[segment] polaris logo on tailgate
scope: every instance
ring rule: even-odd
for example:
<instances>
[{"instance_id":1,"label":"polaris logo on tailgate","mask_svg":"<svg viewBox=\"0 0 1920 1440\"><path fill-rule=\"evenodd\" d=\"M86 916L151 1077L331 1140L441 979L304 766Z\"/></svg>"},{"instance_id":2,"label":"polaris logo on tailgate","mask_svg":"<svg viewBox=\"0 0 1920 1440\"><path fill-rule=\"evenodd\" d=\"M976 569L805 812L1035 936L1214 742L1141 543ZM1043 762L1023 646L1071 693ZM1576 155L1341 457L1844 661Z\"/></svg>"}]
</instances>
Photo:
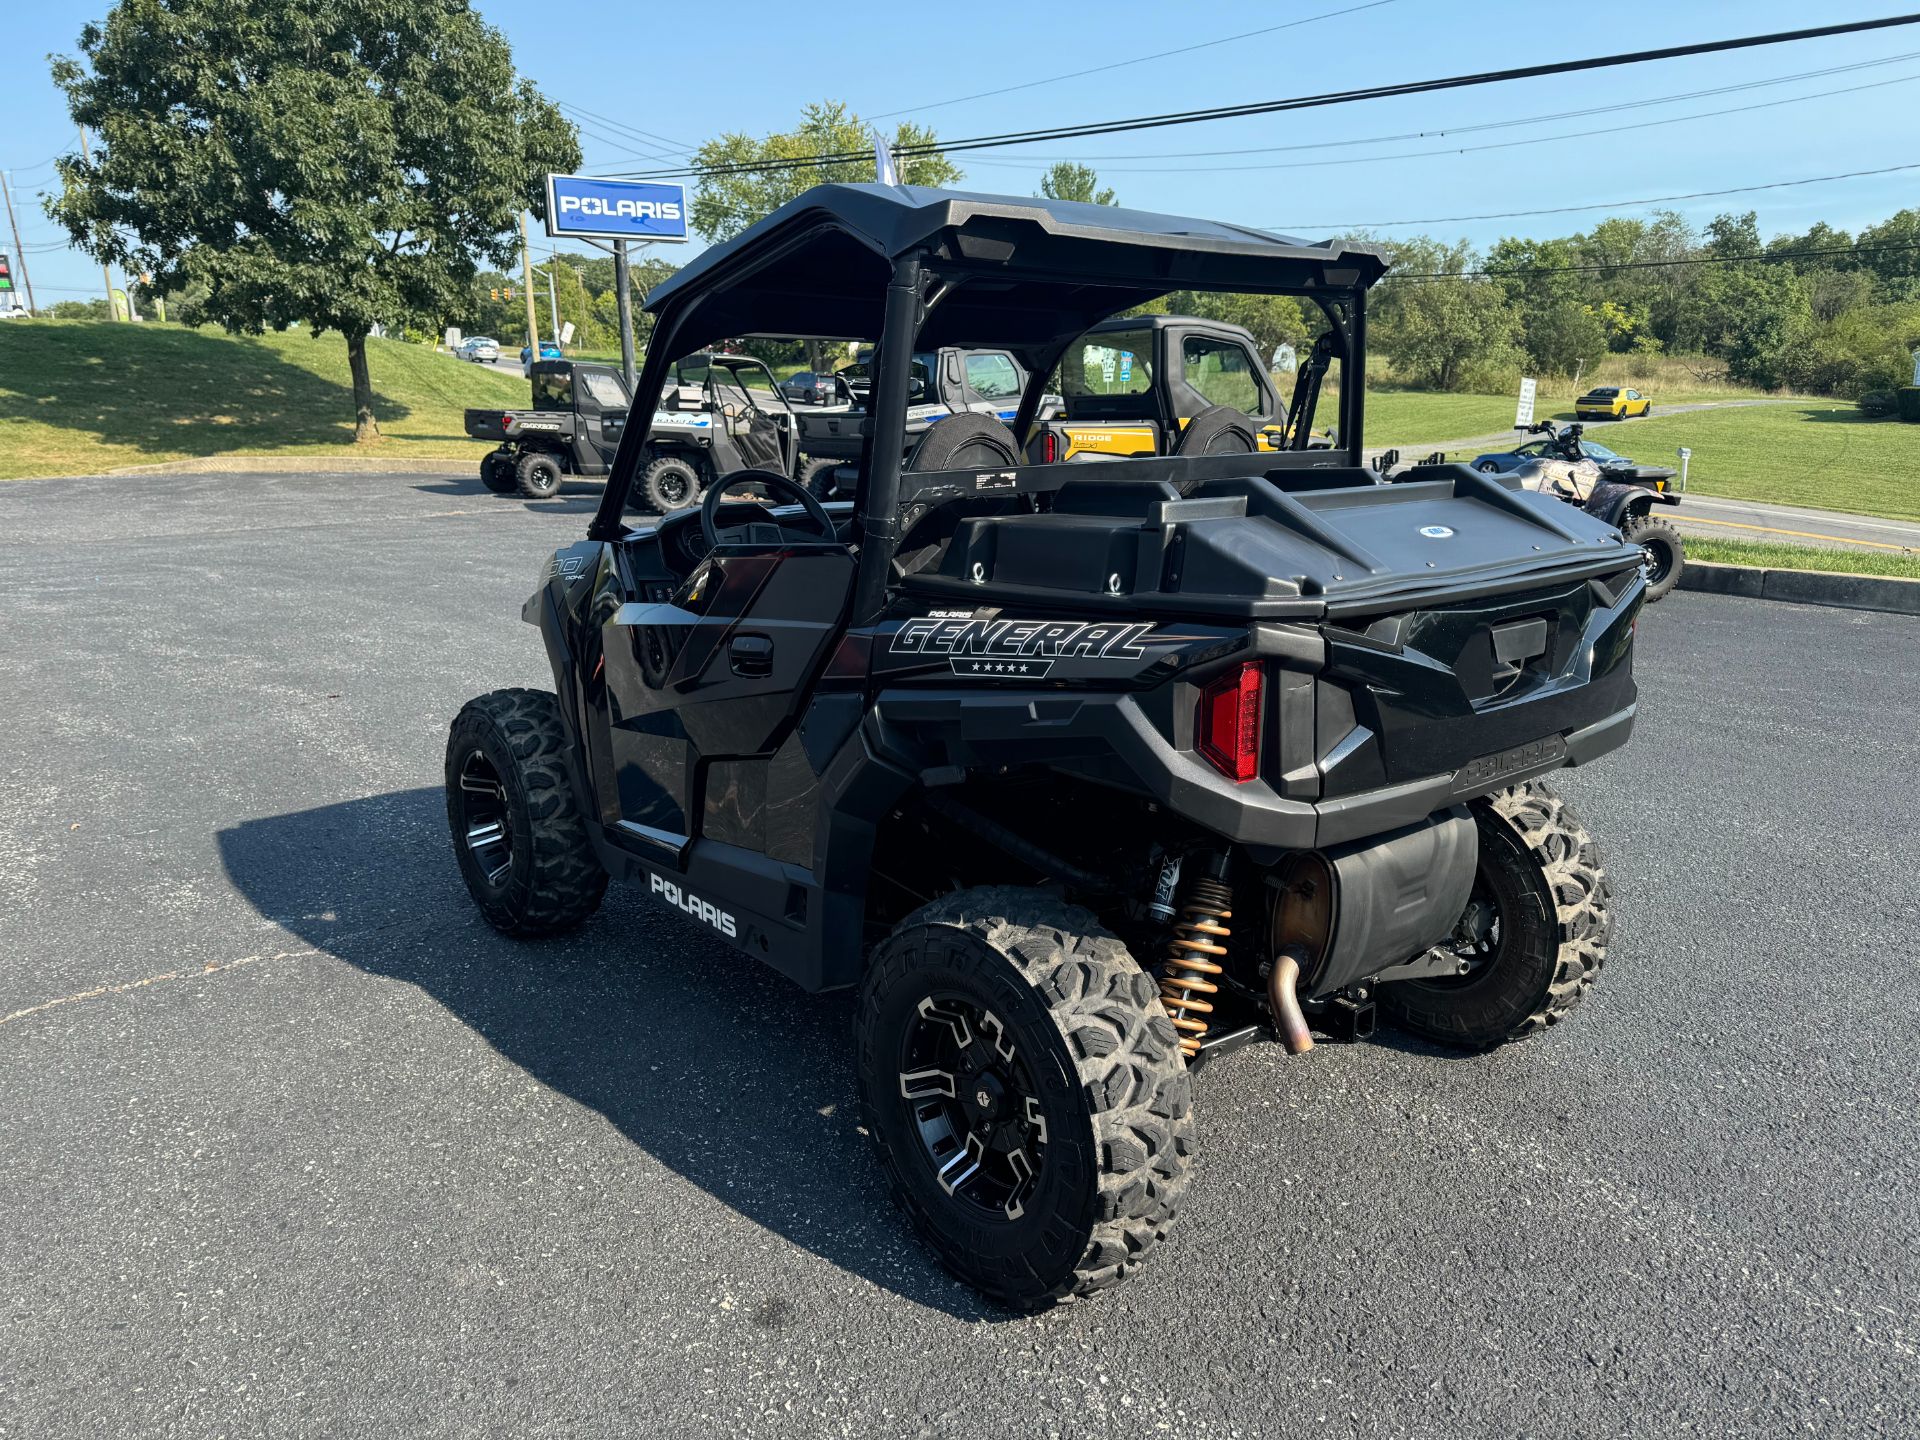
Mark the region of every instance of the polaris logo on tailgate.
<instances>
[{"instance_id":1,"label":"polaris logo on tailgate","mask_svg":"<svg viewBox=\"0 0 1920 1440\"><path fill-rule=\"evenodd\" d=\"M733 916L654 872L651 877L651 892L660 896L669 904L710 925L729 938L737 938L736 920Z\"/></svg>"}]
</instances>

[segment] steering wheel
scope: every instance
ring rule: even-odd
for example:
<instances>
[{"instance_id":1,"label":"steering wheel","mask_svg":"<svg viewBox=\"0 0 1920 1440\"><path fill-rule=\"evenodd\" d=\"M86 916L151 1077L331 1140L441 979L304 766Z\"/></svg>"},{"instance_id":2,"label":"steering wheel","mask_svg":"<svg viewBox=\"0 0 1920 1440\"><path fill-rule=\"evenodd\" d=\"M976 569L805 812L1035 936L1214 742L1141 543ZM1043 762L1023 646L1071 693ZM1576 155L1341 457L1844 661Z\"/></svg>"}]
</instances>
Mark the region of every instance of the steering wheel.
<instances>
[{"instance_id":1,"label":"steering wheel","mask_svg":"<svg viewBox=\"0 0 1920 1440\"><path fill-rule=\"evenodd\" d=\"M721 528L716 519L727 494L745 485L756 485L767 491L780 492L806 511L806 516L820 532L820 538L830 541L838 539L834 521L819 500L788 475L765 469L743 469L717 479L707 491L700 513L701 530L710 550L721 545ZM769 522L785 536L785 527L775 522Z\"/></svg>"}]
</instances>

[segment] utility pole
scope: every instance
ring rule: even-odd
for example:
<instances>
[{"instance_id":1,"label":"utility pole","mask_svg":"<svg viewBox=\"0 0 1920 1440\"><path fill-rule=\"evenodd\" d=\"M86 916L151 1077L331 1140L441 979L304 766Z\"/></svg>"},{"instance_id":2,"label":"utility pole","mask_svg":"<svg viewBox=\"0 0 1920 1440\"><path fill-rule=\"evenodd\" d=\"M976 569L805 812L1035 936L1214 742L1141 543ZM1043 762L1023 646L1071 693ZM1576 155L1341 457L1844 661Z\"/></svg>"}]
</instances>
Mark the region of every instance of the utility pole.
<instances>
[{"instance_id":1,"label":"utility pole","mask_svg":"<svg viewBox=\"0 0 1920 1440\"><path fill-rule=\"evenodd\" d=\"M528 241L526 212L522 211L520 217L520 231L522 243L523 275L530 364L539 360L539 346L537 330L537 313L533 285L533 272Z\"/></svg>"},{"instance_id":2,"label":"utility pole","mask_svg":"<svg viewBox=\"0 0 1920 1440\"><path fill-rule=\"evenodd\" d=\"M10 176L0 171L0 195L4 195L7 214L13 237L16 255L20 266L22 281L26 289L27 307L30 314L37 311L24 249L22 245L10 193Z\"/></svg>"},{"instance_id":3,"label":"utility pole","mask_svg":"<svg viewBox=\"0 0 1920 1440\"><path fill-rule=\"evenodd\" d=\"M616 292L623 375L630 394L637 383L629 259L626 239L617 239L613 241L615 264Z\"/></svg>"},{"instance_id":4,"label":"utility pole","mask_svg":"<svg viewBox=\"0 0 1920 1440\"><path fill-rule=\"evenodd\" d=\"M108 304L108 317L110 321L114 319L113 290L110 271L104 259L101 266L106 299ZM86 128L82 126L78 129L83 158L83 162L90 163L90 156Z\"/></svg>"}]
</instances>

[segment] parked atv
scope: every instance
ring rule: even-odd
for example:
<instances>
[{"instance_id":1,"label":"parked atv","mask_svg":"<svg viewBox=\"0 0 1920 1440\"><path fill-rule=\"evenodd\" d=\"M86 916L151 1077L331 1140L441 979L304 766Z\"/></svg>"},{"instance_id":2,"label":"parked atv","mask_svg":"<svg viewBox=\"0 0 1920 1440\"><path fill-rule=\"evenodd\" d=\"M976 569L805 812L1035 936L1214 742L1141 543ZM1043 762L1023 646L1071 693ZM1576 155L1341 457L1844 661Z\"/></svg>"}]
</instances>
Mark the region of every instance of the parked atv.
<instances>
[{"instance_id":1,"label":"parked atv","mask_svg":"<svg viewBox=\"0 0 1920 1440\"><path fill-rule=\"evenodd\" d=\"M543 936L584 922L614 875L809 989L858 987L853 1055L867 1130L911 1223L952 1271L1006 1305L1032 1308L1120 1281L1164 1243L1186 1190L1196 1133L1192 1073L1249 1041L1366 1038L1377 1017L1467 1051L1540 1034L1573 1012L1607 958L1613 897L1592 838L1541 777L1624 744L1634 718L1633 623L1645 592L1640 553L1603 522L1460 465L1423 464L1390 486L1362 464L1363 386L1341 387L1341 448L1023 464L1055 364L1091 326L1173 289L1300 295L1322 309L1345 375L1363 376L1366 293L1386 267L1373 249L1067 203L868 184L814 188L656 287L642 404L670 385L672 357L732 330L876 338L870 438L852 502L825 503L780 471L741 471L708 488L701 509L630 527L623 507L646 462L642 436L627 434L587 537L554 553L522 615L541 629L558 691L499 690L468 703L451 726L444 773L454 852L481 913L506 934ZM948 344L994 344L1018 354L1027 378L1012 420L957 414L906 445L913 355Z\"/></svg>"},{"instance_id":2,"label":"parked atv","mask_svg":"<svg viewBox=\"0 0 1920 1440\"><path fill-rule=\"evenodd\" d=\"M1574 423L1560 429L1550 420L1527 426L1525 432L1545 437L1507 452L1483 454L1472 463L1482 472L1502 475L1527 489L1555 495L1620 528L1645 553L1648 576L1647 603L1656 603L1675 588L1684 567L1684 545L1671 522L1652 516L1653 505L1679 505L1682 491L1679 472L1667 467L1639 464L1584 436L1584 426Z\"/></svg>"},{"instance_id":3,"label":"parked atv","mask_svg":"<svg viewBox=\"0 0 1920 1440\"><path fill-rule=\"evenodd\" d=\"M693 505L716 476L741 468L770 467L791 474L797 459L795 417L764 362L750 356L715 352L686 356L677 363L647 433L640 477L632 496L636 508L662 514ZM533 366L533 411L466 410L466 434L499 443L481 462L481 481L497 493L518 492L530 498L546 498L558 492L563 475L599 476L607 474L628 419L631 401L621 372L609 366L566 361L542 361Z\"/></svg>"}]
</instances>

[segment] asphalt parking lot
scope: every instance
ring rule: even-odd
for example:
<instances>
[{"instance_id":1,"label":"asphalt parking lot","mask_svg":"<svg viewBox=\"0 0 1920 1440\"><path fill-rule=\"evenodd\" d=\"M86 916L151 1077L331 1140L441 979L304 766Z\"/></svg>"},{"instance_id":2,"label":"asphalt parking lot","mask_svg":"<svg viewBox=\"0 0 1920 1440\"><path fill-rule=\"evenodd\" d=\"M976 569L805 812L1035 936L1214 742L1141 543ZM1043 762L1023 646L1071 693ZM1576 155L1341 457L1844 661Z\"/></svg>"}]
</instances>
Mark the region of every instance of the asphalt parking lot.
<instances>
[{"instance_id":1,"label":"asphalt parking lot","mask_svg":"<svg viewBox=\"0 0 1920 1440\"><path fill-rule=\"evenodd\" d=\"M446 721L473 692L547 681L536 633L517 618L551 547L581 531L597 489L534 505L433 476L162 476L0 485L0 1335L0 1434L12 1436L1281 1436L1920 1434L1920 1141L1914 1062L1920 984L1915 759L1920 753L1920 620L1677 594L1641 622L1642 721L1630 750L1562 780L1610 857L1621 908L1615 954L1590 1005L1543 1040L1468 1059L1399 1038L1290 1059L1274 1046L1241 1051L1201 1077L1198 1178L1171 1246L1121 1291L1032 1319L994 1312L930 1264L890 1205L855 1119L845 998L805 996L642 898L617 894L577 936L531 945L493 935L466 900L446 840L438 777Z\"/></svg>"}]
</instances>

